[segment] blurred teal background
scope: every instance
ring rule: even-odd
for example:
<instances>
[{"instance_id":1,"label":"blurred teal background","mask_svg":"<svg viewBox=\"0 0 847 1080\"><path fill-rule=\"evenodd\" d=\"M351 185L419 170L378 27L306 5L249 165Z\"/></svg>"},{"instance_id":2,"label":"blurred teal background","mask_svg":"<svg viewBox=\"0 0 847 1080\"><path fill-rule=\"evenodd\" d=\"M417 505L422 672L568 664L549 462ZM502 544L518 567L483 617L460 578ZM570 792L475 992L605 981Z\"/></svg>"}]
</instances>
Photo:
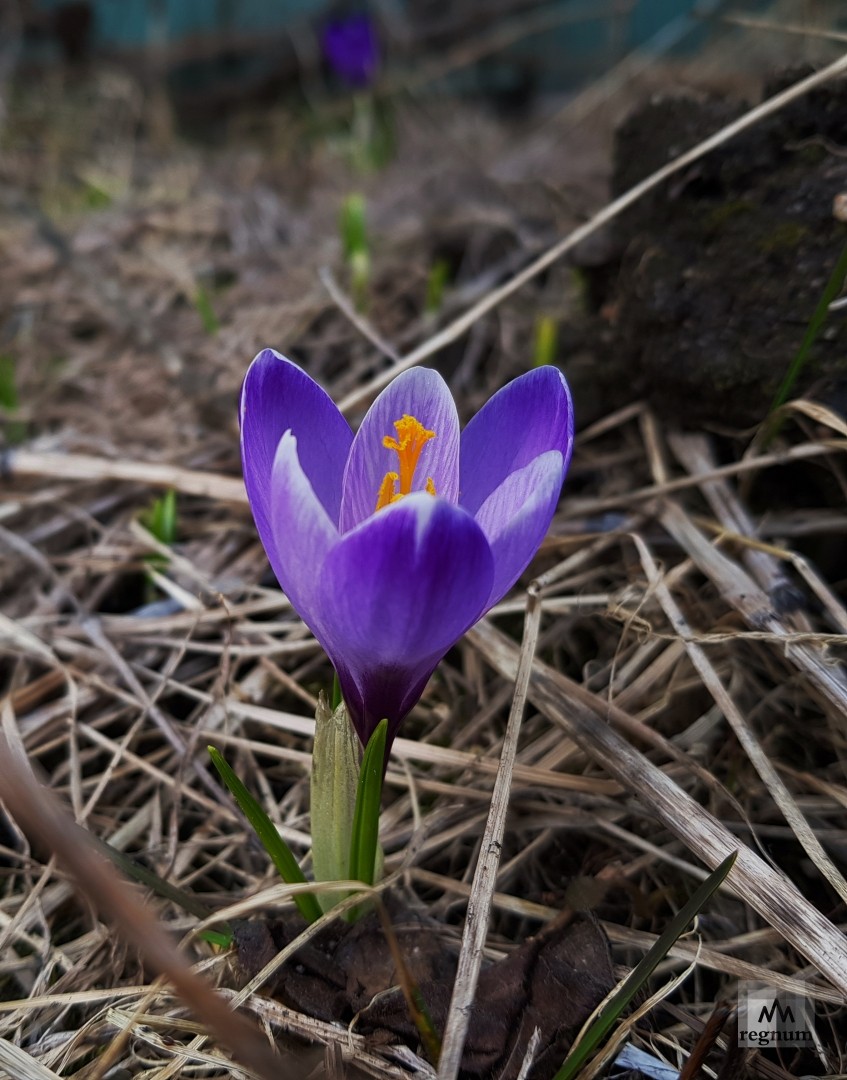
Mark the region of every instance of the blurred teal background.
<instances>
[{"instance_id":1,"label":"blurred teal background","mask_svg":"<svg viewBox=\"0 0 847 1080\"><path fill-rule=\"evenodd\" d=\"M141 48L163 36L168 43L177 43L192 35L226 33L250 33L263 30L280 30L302 18L320 13L326 5L315 0L91 0L92 26L92 42L95 47L114 48ZM47 13L61 7L82 7L74 0L35 0L34 9Z\"/></svg>"},{"instance_id":2,"label":"blurred teal background","mask_svg":"<svg viewBox=\"0 0 847 1080\"><path fill-rule=\"evenodd\" d=\"M647 58L698 53L713 32L721 30L721 15L726 12L760 13L769 7L767 0L475 0L373 0L370 4L347 0L24 0L23 66L45 69L68 60L75 65L94 60L118 62L148 86L156 82L165 85L182 119L194 117L217 118L219 111L238 103L272 104L294 90L313 101L325 90L347 90L328 68L321 47L321 35L329 20L353 12L368 12L376 28L383 64L377 80L382 91L404 86L427 87L427 92L488 97L496 107L518 112L537 100L539 94L569 94L601 76L635 51L642 50Z\"/></svg>"},{"instance_id":3,"label":"blurred teal background","mask_svg":"<svg viewBox=\"0 0 847 1080\"><path fill-rule=\"evenodd\" d=\"M37 13L48 14L59 8L89 8L92 16L93 44L107 48L142 48L163 34L168 43L180 42L191 35L229 33L241 34L264 30L283 30L309 17L320 18L330 8L324 0L94 0L82 5L78 0L32 0L30 6ZM669 21L696 8L695 0L637 0L631 3L587 3L583 0L562 0L546 5L477 2L438 5L438 22L450 16L458 22L465 16L475 18L475 23L525 16L538 10L556 8L586 17L582 27L568 27L569 47L575 52L592 43L591 23L610 20L610 12L616 9L621 13L617 18L630 46L642 43ZM411 24L428 20L435 5L414 4L413 0L383 6L392 18L408 18ZM373 5L373 15L380 18L380 5ZM598 13L592 18L592 7Z\"/></svg>"},{"instance_id":4,"label":"blurred teal background","mask_svg":"<svg viewBox=\"0 0 847 1080\"><path fill-rule=\"evenodd\" d=\"M506 52L536 61L545 84L560 82L565 85L596 72L597 66L646 43L664 28L698 9L707 15L720 5L712 0L578 0L560 0L538 4L517 0L488 3L481 0L436 4L422 0L397 0L369 7L394 52L435 54L487 29L507 33L513 28L516 41ZM333 10L367 9L368 5L328 5L325 0L30 0L26 8L30 25L40 31L34 44L40 59L49 58L50 50L61 56L63 43L74 37L96 54L141 53L154 46L172 53L175 60L207 58L213 46L251 51L272 45L277 35L306 34L320 26Z\"/></svg>"}]
</instances>

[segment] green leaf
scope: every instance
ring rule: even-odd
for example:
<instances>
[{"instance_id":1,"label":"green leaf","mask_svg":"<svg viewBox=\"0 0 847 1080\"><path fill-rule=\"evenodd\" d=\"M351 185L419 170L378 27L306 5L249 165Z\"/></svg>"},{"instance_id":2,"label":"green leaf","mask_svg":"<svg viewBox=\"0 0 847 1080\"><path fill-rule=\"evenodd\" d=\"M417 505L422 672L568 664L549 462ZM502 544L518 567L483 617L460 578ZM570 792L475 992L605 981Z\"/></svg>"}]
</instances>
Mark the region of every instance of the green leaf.
<instances>
[{"instance_id":1,"label":"green leaf","mask_svg":"<svg viewBox=\"0 0 847 1080\"><path fill-rule=\"evenodd\" d=\"M306 879L293 854L262 807L236 775L215 747L209 745L208 750L217 771L245 815L284 881L288 884L306 883ZM309 924L318 919L322 913L316 898L311 893L301 893L292 897L304 918Z\"/></svg>"},{"instance_id":2,"label":"green leaf","mask_svg":"<svg viewBox=\"0 0 847 1080\"><path fill-rule=\"evenodd\" d=\"M728 875L737 858L737 852L732 852L698 888L689 900L675 916L647 953L599 1013L584 1036L573 1046L563 1064L553 1080L574 1080L591 1055L605 1038L617 1020L652 974L655 969Z\"/></svg>"},{"instance_id":3,"label":"green leaf","mask_svg":"<svg viewBox=\"0 0 847 1080\"><path fill-rule=\"evenodd\" d=\"M228 949L233 944L233 937L231 933L230 934L209 930L202 931L197 935L200 939L224 949Z\"/></svg>"},{"instance_id":4,"label":"green leaf","mask_svg":"<svg viewBox=\"0 0 847 1080\"><path fill-rule=\"evenodd\" d=\"M350 877L370 886L374 883L376 857L378 844L378 835L388 723L384 718L378 725L371 736L365 749L359 774L351 840L350 861Z\"/></svg>"}]
</instances>

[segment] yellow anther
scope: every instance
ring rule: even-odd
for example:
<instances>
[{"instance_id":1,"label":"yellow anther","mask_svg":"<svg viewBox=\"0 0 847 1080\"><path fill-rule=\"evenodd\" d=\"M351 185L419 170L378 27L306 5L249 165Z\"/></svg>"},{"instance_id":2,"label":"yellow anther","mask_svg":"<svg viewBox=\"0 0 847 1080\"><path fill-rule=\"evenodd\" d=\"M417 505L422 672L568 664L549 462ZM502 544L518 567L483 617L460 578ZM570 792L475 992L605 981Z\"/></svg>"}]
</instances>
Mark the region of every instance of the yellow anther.
<instances>
[{"instance_id":1,"label":"yellow anther","mask_svg":"<svg viewBox=\"0 0 847 1080\"><path fill-rule=\"evenodd\" d=\"M414 475L422 449L429 440L436 437L436 433L428 430L413 416L406 414L400 420L393 422L398 437L387 436L383 437L383 445L388 449L397 452L399 463L399 472L387 472L379 488L376 510L392 504L411 492ZM432 495L436 494L433 479L429 477L426 483L425 490ZM395 492L395 485L399 482L399 490Z\"/></svg>"},{"instance_id":2,"label":"yellow anther","mask_svg":"<svg viewBox=\"0 0 847 1080\"><path fill-rule=\"evenodd\" d=\"M397 472L388 472L385 476L380 486L376 508L376 510L380 510L402 496L403 495L395 495L394 487L396 482L399 478Z\"/></svg>"}]
</instances>

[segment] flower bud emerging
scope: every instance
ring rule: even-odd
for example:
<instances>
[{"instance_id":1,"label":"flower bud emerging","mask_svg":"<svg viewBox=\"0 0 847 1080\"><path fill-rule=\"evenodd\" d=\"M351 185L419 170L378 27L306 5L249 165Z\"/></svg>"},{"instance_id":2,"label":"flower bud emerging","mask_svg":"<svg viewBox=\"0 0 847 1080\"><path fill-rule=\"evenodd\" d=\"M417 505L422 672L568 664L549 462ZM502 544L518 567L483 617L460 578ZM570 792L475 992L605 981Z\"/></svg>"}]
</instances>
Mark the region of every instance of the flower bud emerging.
<instances>
[{"instance_id":1,"label":"flower bud emerging","mask_svg":"<svg viewBox=\"0 0 847 1080\"><path fill-rule=\"evenodd\" d=\"M316 882L349 879L349 854L359 768L359 742L343 701L333 712L321 693L317 709L311 780L311 826L313 870ZM344 898L342 893L317 894L322 910L328 910Z\"/></svg>"}]
</instances>

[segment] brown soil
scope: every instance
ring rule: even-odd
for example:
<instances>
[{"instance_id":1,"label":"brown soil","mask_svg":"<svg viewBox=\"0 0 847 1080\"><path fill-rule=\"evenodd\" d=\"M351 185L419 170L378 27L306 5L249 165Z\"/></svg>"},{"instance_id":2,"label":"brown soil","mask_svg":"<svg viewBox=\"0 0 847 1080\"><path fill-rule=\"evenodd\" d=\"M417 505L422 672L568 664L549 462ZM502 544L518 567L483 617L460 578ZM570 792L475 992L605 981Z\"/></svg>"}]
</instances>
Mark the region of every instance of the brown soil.
<instances>
[{"instance_id":1,"label":"brown soil","mask_svg":"<svg viewBox=\"0 0 847 1080\"><path fill-rule=\"evenodd\" d=\"M567 914L546 926L538 935L483 969L474 1001L460 1076L464 1080L516 1080L535 1029L539 1039L530 1080L551 1080L583 1024L616 983L607 941L595 919ZM417 1050L422 1038L411 1018L385 932L374 912L352 926L339 922L297 951L268 990L288 1007L317 1018L350 1025L380 1046L400 1041ZM398 909L392 915L397 944L436 1032L444 1030L456 969L456 952L445 948L437 923ZM239 962L246 976L253 977L305 928L300 921L240 924L234 931Z\"/></svg>"}]
</instances>

